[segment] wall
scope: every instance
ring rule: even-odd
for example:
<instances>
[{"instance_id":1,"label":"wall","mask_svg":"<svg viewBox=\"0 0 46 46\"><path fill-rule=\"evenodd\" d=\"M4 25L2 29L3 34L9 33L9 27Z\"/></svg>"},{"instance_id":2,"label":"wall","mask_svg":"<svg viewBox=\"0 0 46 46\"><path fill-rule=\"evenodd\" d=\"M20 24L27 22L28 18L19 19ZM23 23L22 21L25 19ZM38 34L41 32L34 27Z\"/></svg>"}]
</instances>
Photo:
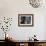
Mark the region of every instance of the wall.
<instances>
[{"instance_id":1,"label":"wall","mask_svg":"<svg viewBox=\"0 0 46 46\"><path fill-rule=\"evenodd\" d=\"M37 35L37 39L42 40L46 39L45 36L46 32L45 34L45 20L44 22L45 18L46 12L45 14L46 10L46 6L45 6L38 8L34 8L30 5L28 0L0 0L0 18L5 16L8 17L12 17L13 19L12 25L10 31L7 32L11 35L13 35L10 37L14 37L14 40L16 37L16 40L26 40L30 38L28 37L32 37L35 33ZM18 27L18 16L19 12L21 14L34 14L34 26L32 27ZM2 32L4 35L3 31L0 31L0 35L2 35ZM4 37L0 36L0 39L4 39Z\"/></svg>"}]
</instances>

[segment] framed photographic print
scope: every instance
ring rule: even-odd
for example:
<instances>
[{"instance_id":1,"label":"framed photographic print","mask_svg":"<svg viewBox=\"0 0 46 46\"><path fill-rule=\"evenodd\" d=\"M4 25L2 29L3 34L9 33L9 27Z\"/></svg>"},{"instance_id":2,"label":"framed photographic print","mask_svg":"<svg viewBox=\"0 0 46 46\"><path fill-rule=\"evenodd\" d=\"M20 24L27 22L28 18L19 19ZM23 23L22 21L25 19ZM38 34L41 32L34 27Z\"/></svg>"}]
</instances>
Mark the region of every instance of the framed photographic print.
<instances>
[{"instance_id":1,"label":"framed photographic print","mask_svg":"<svg viewBox=\"0 0 46 46\"><path fill-rule=\"evenodd\" d=\"M18 26L33 26L34 24L34 18L33 14L18 14Z\"/></svg>"}]
</instances>

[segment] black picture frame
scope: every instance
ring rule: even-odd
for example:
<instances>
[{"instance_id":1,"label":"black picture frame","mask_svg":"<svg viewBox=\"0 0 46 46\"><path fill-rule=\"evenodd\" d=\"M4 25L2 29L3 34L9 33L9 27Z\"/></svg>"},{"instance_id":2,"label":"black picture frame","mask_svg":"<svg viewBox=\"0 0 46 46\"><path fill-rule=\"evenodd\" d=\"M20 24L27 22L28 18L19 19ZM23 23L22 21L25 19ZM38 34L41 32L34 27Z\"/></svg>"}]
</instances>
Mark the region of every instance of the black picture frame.
<instances>
[{"instance_id":1,"label":"black picture frame","mask_svg":"<svg viewBox=\"0 0 46 46\"><path fill-rule=\"evenodd\" d=\"M34 26L34 14L18 14L18 26L26 26L26 27L30 26Z\"/></svg>"}]
</instances>

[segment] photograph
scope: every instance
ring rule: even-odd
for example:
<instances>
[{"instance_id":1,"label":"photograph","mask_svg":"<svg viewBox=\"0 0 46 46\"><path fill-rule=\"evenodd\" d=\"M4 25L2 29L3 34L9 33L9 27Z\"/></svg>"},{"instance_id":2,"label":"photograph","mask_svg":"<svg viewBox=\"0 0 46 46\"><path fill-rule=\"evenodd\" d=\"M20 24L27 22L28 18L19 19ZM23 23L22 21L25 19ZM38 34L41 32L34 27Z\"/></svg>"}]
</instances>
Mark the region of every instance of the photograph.
<instances>
[{"instance_id":1,"label":"photograph","mask_svg":"<svg viewBox=\"0 0 46 46\"><path fill-rule=\"evenodd\" d=\"M18 14L18 26L33 26L33 14Z\"/></svg>"}]
</instances>

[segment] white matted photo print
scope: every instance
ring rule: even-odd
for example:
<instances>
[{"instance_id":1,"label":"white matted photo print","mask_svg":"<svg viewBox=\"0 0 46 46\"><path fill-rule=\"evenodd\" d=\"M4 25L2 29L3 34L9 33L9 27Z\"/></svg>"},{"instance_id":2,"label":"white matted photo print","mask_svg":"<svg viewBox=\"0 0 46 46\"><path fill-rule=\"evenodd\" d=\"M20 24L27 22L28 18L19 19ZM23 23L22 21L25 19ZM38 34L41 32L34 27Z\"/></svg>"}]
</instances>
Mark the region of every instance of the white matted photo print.
<instances>
[{"instance_id":1,"label":"white matted photo print","mask_svg":"<svg viewBox=\"0 0 46 46\"><path fill-rule=\"evenodd\" d=\"M18 26L33 26L34 24L34 15L32 14L18 14Z\"/></svg>"}]
</instances>

